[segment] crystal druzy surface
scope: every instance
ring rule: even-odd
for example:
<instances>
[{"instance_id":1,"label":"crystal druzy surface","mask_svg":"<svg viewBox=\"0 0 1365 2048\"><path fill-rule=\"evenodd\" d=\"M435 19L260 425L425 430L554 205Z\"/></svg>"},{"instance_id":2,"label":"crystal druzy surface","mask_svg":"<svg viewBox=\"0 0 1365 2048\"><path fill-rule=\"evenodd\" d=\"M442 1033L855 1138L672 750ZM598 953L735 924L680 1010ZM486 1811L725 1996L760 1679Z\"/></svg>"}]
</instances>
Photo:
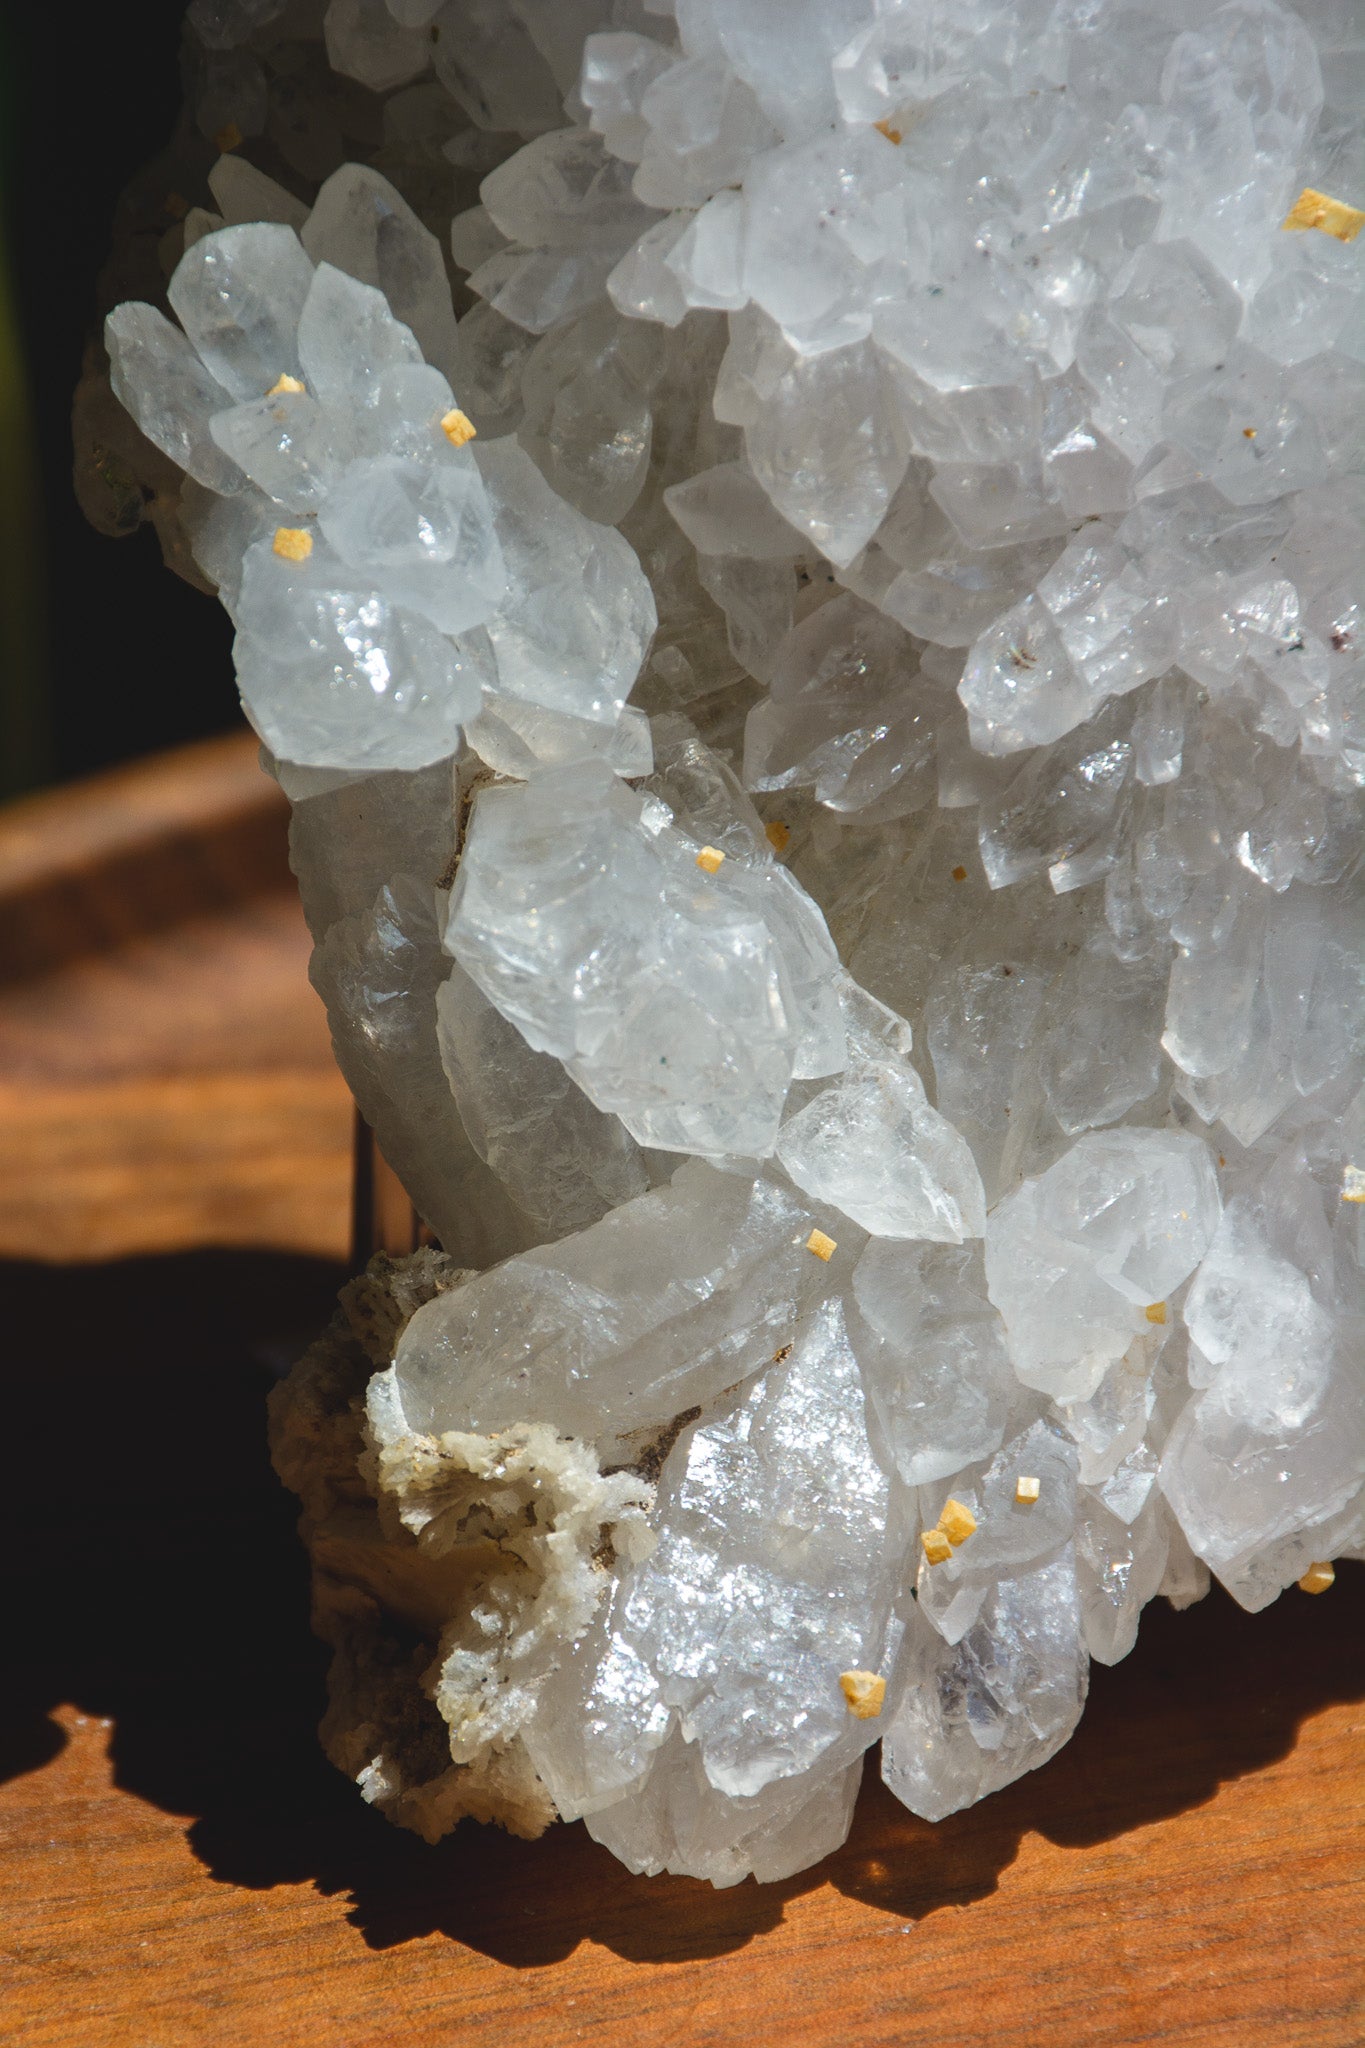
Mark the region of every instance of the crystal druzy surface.
<instances>
[{"instance_id":1,"label":"crystal druzy surface","mask_svg":"<svg viewBox=\"0 0 1365 2048\"><path fill-rule=\"evenodd\" d=\"M125 302L107 322L114 392L184 480L165 515L233 618L242 701L294 806L293 852L340 1065L442 1250L374 1266L275 1400L276 1462L302 1498L334 1668L327 1748L382 1809L433 1839L467 1813L530 1832L578 1815L632 1869L777 1879L839 1843L870 1744L895 1795L935 1820L1047 1760L1082 1713L1089 1661L1124 1657L1147 1599L1196 1600L1215 1576L1250 1610L1362 1541L1361 1093L1359 316L1365 164L1349 101L1359 36L1331 4L832 0L332 0L318 34L275 0L195 0L198 123L231 122L205 209L174 231L166 310Z\"/></svg>"}]
</instances>

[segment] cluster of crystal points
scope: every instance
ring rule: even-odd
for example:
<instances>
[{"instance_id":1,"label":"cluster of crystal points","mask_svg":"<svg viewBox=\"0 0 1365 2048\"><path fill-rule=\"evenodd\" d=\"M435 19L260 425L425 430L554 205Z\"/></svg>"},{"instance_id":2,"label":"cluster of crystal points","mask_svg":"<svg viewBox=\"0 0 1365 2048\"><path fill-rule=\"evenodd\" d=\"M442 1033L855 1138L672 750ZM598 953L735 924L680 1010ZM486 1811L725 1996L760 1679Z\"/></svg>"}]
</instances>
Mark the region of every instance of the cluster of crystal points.
<instances>
[{"instance_id":1,"label":"cluster of crystal points","mask_svg":"<svg viewBox=\"0 0 1365 2048\"><path fill-rule=\"evenodd\" d=\"M323 26L331 65L389 100L384 165L333 168L309 207L239 157L223 157L159 311L125 303L107 324L115 389L151 441L185 470L180 526L234 621L242 700L295 807L294 852L341 1067L446 1255L370 1275L278 1401L280 1468L302 1494L339 1665L328 1746L386 1812L434 1837L469 1812L523 1829L576 1815L632 1869L776 1879L838 1845L870 1742L904 1803L935 1820L1047 1760L1078 1722L1089 1660L1124 1657L1147 1599L1196 1600L1214 1574L1247 1609L1364 1542L1360 790L1365 778L1358 411L1362 241L1280 227L1302 187L1365 202L1365 162L1349 114L1361 38L1335 0L954 0L331 0ZM216 106L281 8L272 0L195 0ZM448 232L472 302L455 320L431 164L478 162L495 164ZM952 1498L976 1523L942 1563L921 1542ZM850 1713L841 1674L884 1677L880 1715Z\"/></svg>"}]
</instances>

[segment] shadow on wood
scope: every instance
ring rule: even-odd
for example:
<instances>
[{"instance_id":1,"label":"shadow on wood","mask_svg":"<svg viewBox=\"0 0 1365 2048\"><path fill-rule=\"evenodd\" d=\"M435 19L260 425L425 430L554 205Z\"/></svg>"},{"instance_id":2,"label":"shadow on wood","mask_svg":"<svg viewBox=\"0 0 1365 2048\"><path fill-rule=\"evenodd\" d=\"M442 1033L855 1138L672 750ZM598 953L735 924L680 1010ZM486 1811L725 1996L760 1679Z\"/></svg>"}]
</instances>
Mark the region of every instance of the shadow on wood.
<instances>
[{"instance_id":1,"label":"shadow on wood","mask_svg":"<svg viewBox=\"0 0 1365 2048\"><path fill-rule=\"evenodd\" d=\"M1292 1749L1300 1721L1332 1702L1365 1698L1365 1573L1348 1566L1328 1599L1289 1594L1262 1616L1246 1616L1220 1593L1183 1616L1154 1605L1132 1656L1113 1671L1097 1667L1080 1732L1054 1763L972 1810L931 1827L900 1808L869 1770L851 1841L820 1868L778 1886L717 1891L688 1879L633 1879L577 1825L530 1844L467 1824L434 1850L390 1827L322 1759L316 1741L326 1653L308 1636L306 1563L293 1531L293 1502L276 1483L265 1455L263 1394L328 1314L339 1272L324 1263L270 1254L208 1252L95 1267L0 1267L0 1310L7 1336L10 1445L0 1583L16 1649L0 1733L0 1776L31 1770L52 1758L64 1738L47 1715L60 1700L113 1720L117 1783L157 1807L192 1818L188 1839L207 1870L225 1884L256 1889L310 1882L326 1896L349 1895L351 1924L374 1950L438 1932L511 1966L545 1966L590 1940L631 1961L659 1963L726 1954L780 1923L787 1901L824 1883L907 1924L990 1895L1030 1831L1068 1847L1112 1840L1208 1801L1222 1781L1260 1770Z\"/></svg>"}]
</instances>

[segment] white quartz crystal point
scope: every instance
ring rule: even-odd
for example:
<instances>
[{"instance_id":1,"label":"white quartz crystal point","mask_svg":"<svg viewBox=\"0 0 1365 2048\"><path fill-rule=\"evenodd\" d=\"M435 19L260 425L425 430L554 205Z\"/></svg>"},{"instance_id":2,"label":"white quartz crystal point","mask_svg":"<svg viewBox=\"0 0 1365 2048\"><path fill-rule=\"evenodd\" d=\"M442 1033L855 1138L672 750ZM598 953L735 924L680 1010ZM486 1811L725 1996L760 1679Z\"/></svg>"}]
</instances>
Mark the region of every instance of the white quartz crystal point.
<instances>
[{"instance_id":1,"label":"white quartz crystal point","mask_svg":"<svg viewBox=\"0 0 1365 2048\"><path fill-rule=\"evenodd\" d=\"M496 661L499 692L554 711L614 727L639 670L658 621L653 596L633 549L618 532L583 517L554 492L513 438L475 443L475 459L488 491L507 579L506 594L486 626Z\"/></svg>"},{"instance_id":2,"label":"white quartz crystal point","mask_svg":"<svg viewBox=\"0 0 1365 2048\"><path fill-rule=\"evenodd\" d=\"M1088 1681L1088 1658L1082 1636L1075 1553L1069 1544L1055 1559L1021 1575L1002 1579L988 1597L980 1615L956 1644L948 1644L923 1616L911 1615L901 1656L899 1706L882 1736L882 1774L889 1788L912 1811L931 1821L947 1817L1048 1761L1073 1733L1084 1704Z\"/></svg>"},{"instance_id":3,"label":"white quartz crystal point","mask_svg":"<svg viewBox=\"0 0 1365 2048\"><path fill-rule=\"evenodd\" d=\"M303 388L269 393L216 414L209 427L215 441L261 491L289 514L314 514L341 474L352 450L347 429Z\"/></svg>"},{"instance_id":4,"label":"white quartz crystal point","mask_svg":"<svg viewBox=\"0 0 1365 2048\"><path fill-rule=\"evenodd\" d=\"M707 1781L731 1798L750 1799L774 1781L797 1779L817 1765L840 1775L878 1733L877 1720L850 1717L838 1679L846 1669L882 1670L897 1632L892 1605L904 1575L909 1531L896 1492L869 1447L858 1373L837 1300L828 1301L801 1327L790 1355L770 1367L737 1405L699 1424L669 1455L652 1519L659 1540L649 1557L625 1570L608 1606L547 1688L528 1745L562 1813L579 1814L608 1806L648 1774L673 1726L696 1748ZM743 1813L719 1810L717 1821L740 1833Z\"/></svg>"},{"instance_id":5,"label":"white quartz crystal point","mask_svg":"<svg viewBox=\"0 0 1365 2048\"><path fill-rule=\"evenodd\" d=\"M846 567L881 524L906 468L907 452L894 403L870 344L859 343L807 358L787 350L787 367L765 388L745 426L745 449L750 467L780 515L818 547L836 567Z\"/></svg>"},{"instance_id":6,"label":"white quartz crystal point","mask_svg":"<svg viewBox=\"0 0 1365 2048\"><path fill-rule=\"evenodd\" d=\"M1230 1206L1186 1297L1184 1316L1191 1340L1189 1373L1195 1390L1174 1424L1162 1453L1161 1485L1192 1547L1241 1599L1247 1570L1258 1554L1343 1510L1365 1482L1365 1407L1359 1391L1359 1322L1332 1293L1333 1265L1318 1191L1307 1172L1294 1173L1292 1156L1272 1172L1269 1198L1242 1194Z\"/></svg>"},{"instance_id":7,"label":"white quartz crystal point","mask_svg":"<svg viewBox=\"0 0 1365 2048\"><path fill-rule=\"evenodd\" d=\"M110 360L112 390L150 440L200 484L223 495L235 492L244 482L240 469L216 442L210 431L210 420L230 402L228 394L212 376L184 334L152 306L130 300L114 308L105 322L105 340Z\"/></svg>"},{"instance_id":8,"label":"white quartz crystal point","mask_svg":"<svg viewBox=\"0 0 1365 2048\"><path fill-rule=\"evenodd\" d=\"M320 510L319 526L329 543L358 577L374 583L390 601L427 618L441 632L454 637L488 620L506 591L507 578L492 511L480 474L467 450L446 449L446 456L428 466L402 457L380 457L353 463L329 492Z\"/></svg>"},{"instance_id":9,"label":"white quartz crystal point","mask_svg":"<svg viewBox=\"0 0 1365 2048\"><path fill-rule=\"evenodd\" d=\"M1064 1400L1089 1398L1108 1367L1147 1325L1146 1308L1159 1308L1200 1262L1218 1226L1221 1208L1216 1170L1206 1143L1191 1133L1122 1129L1084 1135L1039 1179L1026 1181L991 1213L986 1234L986 1267L990 1296L1005 1320L1011 1357L1021 1381Z\"/></svg>"},{"instance_id":10,"label":"white quartz crystal point","mask_svg":"<svg viewBox=\"0 0 1365 2048\"><path fill-rule=\"evenodd\" d=\"M300 380L298 325L313 278L313 264L293 229L280 223L243 223L202 237L183 257L167 287L170 304L211 375L239 402L259 401L285 376Z\"/></svg>"},{"instance_id":11,"label":"white quartz crystal point","mask_svg":"<svg viewBox=\"0 0 1365 2048\"><path fill-rule=\"evenodd\" d=\"M707 1780L698 1749L674 1730L646 1778L622 1798L585 1816L588 1832L630 1869L646 1876L665 1872L702 1879L724 1889L751 1875L760 1883L776 1882L814 1864L841 1845L849 1833L862 1772L862 1756L840 1769L816 1767L796 1777L775 1779L749 1799L719 1793Z\"/></svg>"},{"instance_id":12,"label":"white quartz crystal point","mask_svg":"<svg viewBox=\"0 0 1365 2048\"><path fill-rule=\"evenodd\" d=\"M612 1462L643 1451L676 1417L760 1372L822 1302L838 1296L864 1238L852 1228L827 1261L807 1248L818 1214L789 1189L692 1161L677 1170L670 1184L620 1204L592 1226L545 1249L518 1255L419 1312L402 1336L395 1362L402 1407L412 1429L437 1432L449 1428L503 1429L521 1421L544 1420L565 1434L599 1442Z\"/></svg>"},{"instance_id":13,"label":"white quartz crystal point","mask_svg":"<svg viewBox=\"0 0 1365 2048\"><path fill-rule=\"evenodd\" d=\"M657 41L645 35L621 31L592 34L585 39L578 92L589 114L589 124L611 155L638 164L650 131L639 106L649 84L673 62L673 54Z\"/></svg>"},{"instance_id":14,"label":"white quartz crystal point","mask_svg":"<svg viewBox=\"0 0 1365 2048\"><path fill-rule=\"evenodd\" d=\"M648 716L627 704L613 727L563 714L486 689L481 712L465 726L466 741L487 767L498 774L525 780L541 769L589 759L602 759L617 775L627 779L647 777L655 764Z\"/></svg>"},{"instance_id":15,"label":"white quartz crystal point","mask_svg":"<svg viewBox=\"0 0 1365 2048\"><path fill-rule=\"evenodd\" d=\"M454 372L456 326L448 280L439 243L390 181L368 166L347 162L324 181L302 235L304 247L315 262L326 262L384 293L395 318L411 329L427 361L449 376Z\"/></svg>"},{"instance_id":16,"label":"white quartz crystal point","mask_svg":"<svg viewBox=\"0 0 1365 2048\"><path fill-rule=\"evenodd\" d=\"M992 1454L1000 1445L1016 1386L999 1313L988 1300L980 1246L947 1247L873 1241L862 1254L854 1273L849 1325L871 1405L902 1480L909 1486L921 1486Z\"/></svg>"},{"instance_id":17,"label":"white quartz crystal point","mask_svg":"<svg viewBox=\"0 0 1365 2048\"><path fill-rule=\"evenodd\" d=\"M335 73L354 78L374 92L388 92L421 76L431 64L432 46L430 35L420 28L405 26L383 0L330 0L322 23L328 61Z\"/></svg>"},{"instance_id":18,"label":"white quartz crystal point","mask_svg":"<svg viewBox=\"0 0 1365 2048\"><path fill-rule=\"evenodd\" d=\"M910 1061L911 1031L904 1021L846 979L842 991L848 1038L848 1069L785 1122L775 1148L779 1162L806 1194L836 1206L875 1237L922 1238L954 1243L985 1233L985 1201L979 1174L965 1141L926 1100L923 1084Z\"/></svg>"},{"instance_id":19,"label":"white quartz crystal point","mask_svg":"<svg viewBox=\"0 0 1365 2048\"><path fill-rule=\"evenodd\" d=\"M421 348L411 330L396 318L383 292L323 260L318 264L300 315L298 338L300 370L307 389L326 406L344 416L369 404L377 383L388 370L423 362Z\"/></svg>"},{"instance_id":20,"label":"white quartz crystal point","mask_svg":"<svg viewBox=\"0 0 1365 2048\"><path fill-rule=\"evenodd\" d=\"M782 1107L809 1035L802 999L812 941L823 945L826 981L838 965L821 918L787 873L768 860L728 860L710 874L698 865L699 845L672 824L666 806L626 789L603 763L587 762L545 772L527 785L487 789L476 802L452 898L445 944L497 1008L517 1025L533 1048L556 1055L600 1110L616 1113L639 1143L701 1154L764 1157L772 1150Z\"/></svg>"},{"instance_id":21,"label":"white quartz crystal point","mask_svg":"<svg viewBox=\"0 0 1365 2048\"><path fill-rule=\"evenodd\" d=\"M310 209L306 204L239 154L230 152L220 155L208 174L208 184L225 225L275 221L300 231L305 223Z\"/></svg>"},{"instance_id":22,"label":"white quartz crystal point","mask_svg":"<svg viewBox=\"0 0 1365 2048\"><path fill-rule=\"evenodd\" d=\"M437 1034L441 1057L463 1124L478 1155L491 1167L519 1207L541 1227L546 1238L558 1238L593 1223L609 1210L645 1191L649 1180L641 1152L619 1121L598 1111L552 1056L533 1051L517 1028L501 1015L457 964L436 994Z\"/></svg>"},{"instance_id":23,"label":"white quartz crystal point","mask_svg":"<svg viewBox=\"0 0 1365 2048\"><path fill-rule=\"evenodd\" d=\"M1070 545L1031 595L1002 615L972 647L958 692L970 716L973 746L985 754L1001 754L1050 743L1094 715L1108 696L1125 693L1169 668L1178 650L1175 609L1168 591L1153 588L1102 527L1086 528Z\"/></svg>"},{"instance_id":24,"label":"white quartz crystal point","mask_svg":"<svg viewBox=\"0 0 1365 2048\"><path fill-rule=\"evenodd\" d=\"M445 639L425 617L390 602L320 541L302 563L282 559L265 537L248 550L235 612L238 631L233 653L243 702L256 730L278 756L300 764L361 770L416 769L451 754L458 745L461 723L479 710L487 671L472 652Z\"/></svg>"},{"instance_id":25,"label":"white quartz crystal point","mask_svg":"<svg viewBox=\"0 0 1365 2048\"><path fill-rule=\"evenodd\" d=\"M745 726L744 780L753 791L809 786L828 808L880 820L922 807L937 795L936 727L952 709L952 699L922 674L909 636L895 622L852 593L841 593L791 628L777 651L769 698L752 709Z\"/></svg>"}]
</instances>

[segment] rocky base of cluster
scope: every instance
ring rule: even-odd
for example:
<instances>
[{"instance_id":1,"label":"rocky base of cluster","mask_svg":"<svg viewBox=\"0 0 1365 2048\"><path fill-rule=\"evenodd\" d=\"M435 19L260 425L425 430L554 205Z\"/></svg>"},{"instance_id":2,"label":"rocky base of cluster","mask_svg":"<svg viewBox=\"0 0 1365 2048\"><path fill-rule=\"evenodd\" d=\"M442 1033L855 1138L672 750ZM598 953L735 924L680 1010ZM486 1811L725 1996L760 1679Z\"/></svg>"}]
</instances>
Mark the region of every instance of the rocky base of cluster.
<instances>
[{"instance_id":1,"label":"rocky base of cluster","mask_svg":"<svg viewBox=\"0 0 1365 2048\"><path fill-rule=\"evenodd\" d=\"M534 1704L537 1683L597 1605L617 1543L637 1542L652 1491L644 1470L603 1475L589 1447L534 1426L486 1436L451 1431L435 1436L383 1428L382 1397L367 1421L367 1389L383 1375L412 1312L466 1276L445 1254L425 1249L398 1263L381 1254L343 1293L338 1315L270 1398L271 1448L277 1471L302 1502L301 1532L313 1563L313 1626L333 1651L322 1739L327 1755L387 1817L434 1843L464 1817L496 1823L523 1837L537 1837L558 1814L516 1731Z\"/></svg>"}]
</instances>

